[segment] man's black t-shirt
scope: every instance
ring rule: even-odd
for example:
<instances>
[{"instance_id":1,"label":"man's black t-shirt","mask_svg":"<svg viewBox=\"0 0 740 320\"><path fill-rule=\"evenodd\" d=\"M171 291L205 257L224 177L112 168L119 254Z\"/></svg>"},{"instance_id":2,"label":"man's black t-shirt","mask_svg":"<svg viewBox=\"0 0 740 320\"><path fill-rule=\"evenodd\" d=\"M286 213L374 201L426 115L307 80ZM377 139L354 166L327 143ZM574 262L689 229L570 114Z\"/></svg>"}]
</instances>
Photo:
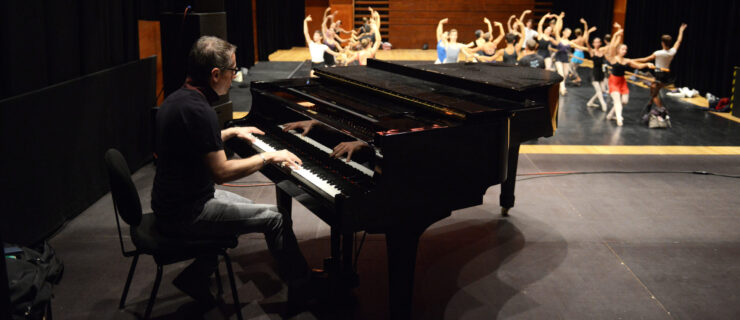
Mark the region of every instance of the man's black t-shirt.
<instances>
[{"instance_id":1,"label":"man's black t-shirt","mask_svg":"<svg viewBox=\"0 0 740 320\"><path fill-rule=\"evenodd\" d=\"M518 65L536 68L540 68L544 69L545 67L545 63L543 58L537 54L535 53L521 57L518 62Z\"/></svg>"},{"instance_id":2,"label":"man's black t-shirt","mask_svg":"<svg viewBox=\"0 0 740 320\"><path fill-rule=\"evenodd\" d=\"M152 208L158 217L177 220L191 219L200 214L206 201L214 197L214 182L204 159L207 153L223 149L223 144L216 114L206 97L217 98L216 92L209 88L197 88L187 85L174 92L163 102L156 116L155 127L155 153L157 158L156 171L152 193Z\"/></svg>"}]
</instances>

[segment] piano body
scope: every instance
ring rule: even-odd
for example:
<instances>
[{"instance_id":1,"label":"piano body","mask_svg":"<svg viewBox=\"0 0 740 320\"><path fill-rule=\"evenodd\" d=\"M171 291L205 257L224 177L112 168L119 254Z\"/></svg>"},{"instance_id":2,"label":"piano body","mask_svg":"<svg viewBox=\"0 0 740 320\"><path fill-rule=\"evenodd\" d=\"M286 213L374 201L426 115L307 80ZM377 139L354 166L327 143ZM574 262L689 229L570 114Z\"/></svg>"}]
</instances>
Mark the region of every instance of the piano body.
<instances>
[{"instance_id":1,"label":"piano body","mask_svg":"<svg viewBox=\"0 0 740 320\"><path fill-rule=\"evenodd\" d=\"M354 232L385 233L388 253L390 313L393 318L410 318L416 253L419 237L429 225L450 215L451 211L480 204L488 187L502 182L501 206L504 214L514 205L514 186L520 141L553 135L556 122L559 75L544 70L491 64L457 64L405 66L371 59L366 67L318 68L314 71L318 78L291 79L268 82L253 82L251 87L253 102L249 115L230 124L238 126L256 126L267 133L251 145L237 139L228 140L226 146L244 158L258 152L286 149L296 154L305 163L300 171L271 165L261 172L278 184L277 193L278 206L283 213L290 213L291 199L295 198L331 226L331 256L324 264L334 286L349 289L357 285L354 263ZM328 157L337 143L360 140L369 146L352 156L352 162ZM281 126L287 122L316 120L320 125L304 136L299 132L284 132Z\"/></svg>"}]
</instances>

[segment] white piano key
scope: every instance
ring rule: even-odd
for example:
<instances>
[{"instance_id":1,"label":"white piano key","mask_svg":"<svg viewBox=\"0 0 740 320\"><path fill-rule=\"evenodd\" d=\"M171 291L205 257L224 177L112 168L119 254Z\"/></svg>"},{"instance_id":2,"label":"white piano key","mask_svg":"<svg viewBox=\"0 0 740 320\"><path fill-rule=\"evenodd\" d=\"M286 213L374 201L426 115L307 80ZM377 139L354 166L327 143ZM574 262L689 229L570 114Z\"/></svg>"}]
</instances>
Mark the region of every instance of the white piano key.
<instances>
[{"instance_id":1,"label":"white piano key","mask_svg":"<svg viewBox=\"0 0 740 320\"><path fill-rule=\"evenodd\" d=\"M291 167L288 168L291 170L291 175L299 177L313 185L318 189L319 189L333 198L342 193L337 187L326 180L321 178L309 170L304 168L295 169ZM269 152L276 151L276 148L270 145L259 138L252 135L254 139L252 146L259 152Z\"/></svg>"}]
</instances>

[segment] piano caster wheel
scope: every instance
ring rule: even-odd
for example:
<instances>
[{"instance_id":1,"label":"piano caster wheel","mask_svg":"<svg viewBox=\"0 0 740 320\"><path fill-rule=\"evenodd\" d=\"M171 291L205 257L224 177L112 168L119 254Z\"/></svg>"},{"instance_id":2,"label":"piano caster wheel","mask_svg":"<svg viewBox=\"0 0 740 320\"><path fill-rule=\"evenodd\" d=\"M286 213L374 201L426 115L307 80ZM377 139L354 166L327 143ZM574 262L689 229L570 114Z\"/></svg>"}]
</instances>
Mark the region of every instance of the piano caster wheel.
<instances>
[{"instance_id":1,"label":"piano caster wheel","mask_svg":"<svg viewBox=\"0 0 740 320\"><path fill-rule=\"evenodd\" d=\"M503 207L502 206L501 211L502 216L506 217L510 215L508 213L510 209L510 208Z\"/></svg>"}]
</instances>

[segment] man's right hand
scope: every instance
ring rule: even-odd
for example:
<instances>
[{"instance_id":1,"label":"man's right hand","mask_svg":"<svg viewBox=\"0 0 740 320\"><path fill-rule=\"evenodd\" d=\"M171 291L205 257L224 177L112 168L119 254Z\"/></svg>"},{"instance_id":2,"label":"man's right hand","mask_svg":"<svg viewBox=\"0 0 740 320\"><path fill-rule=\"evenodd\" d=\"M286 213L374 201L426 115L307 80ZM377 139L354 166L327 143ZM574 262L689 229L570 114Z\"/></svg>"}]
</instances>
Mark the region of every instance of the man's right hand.
<instances>
[{"instance_id":1,"label":"man's right hand","mask_svg":"<svg viewBox=\"0 0 740 320\"><path fill-rule=\"evenodd\" d=\"M274 163L282 165L287 165L294 169L300 169L302 162L296 155L287 150L280 150L278 151L268 152L264 152L262 155L264 156L266 161L270 163Z\"/></svg>"}]
</instances>

